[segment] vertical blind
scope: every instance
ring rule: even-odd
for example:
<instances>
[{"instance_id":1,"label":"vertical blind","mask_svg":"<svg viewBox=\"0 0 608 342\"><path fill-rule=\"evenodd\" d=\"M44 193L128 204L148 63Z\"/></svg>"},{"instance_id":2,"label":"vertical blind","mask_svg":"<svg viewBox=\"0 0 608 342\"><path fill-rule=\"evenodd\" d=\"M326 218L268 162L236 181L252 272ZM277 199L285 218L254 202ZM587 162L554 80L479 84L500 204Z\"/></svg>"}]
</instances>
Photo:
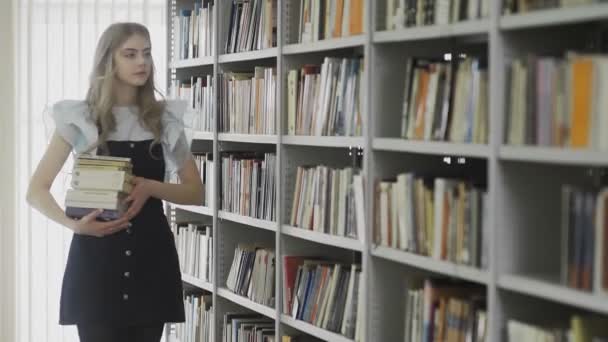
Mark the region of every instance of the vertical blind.
<instances>
[{"instance_id":1,"label":"vertical blind","mask_svg":"<svg viewBox=\"0 0 608 342\"><path fill-rule=\"evenodd\" d=\"M156 86L164 92L166 85L166 52L167 0L14 0L16 8L16 60L15 71L17 76L15 109L17 126L15 146L17 159L17 275L17 342L78 342L76 330L73 326L59 327L59 301L62 278L71 239L71 231L50 221L26 204L25 195L29 180L48 143L53 125L46 109L54 103L63 99L84 99L97 41L104 29L113 22L132 21L142 23L149 28L152 39L152 52L156 67ZM69 161L52 186L52 193L61 205L69 182Z\"/></svg>"}]
</instances>

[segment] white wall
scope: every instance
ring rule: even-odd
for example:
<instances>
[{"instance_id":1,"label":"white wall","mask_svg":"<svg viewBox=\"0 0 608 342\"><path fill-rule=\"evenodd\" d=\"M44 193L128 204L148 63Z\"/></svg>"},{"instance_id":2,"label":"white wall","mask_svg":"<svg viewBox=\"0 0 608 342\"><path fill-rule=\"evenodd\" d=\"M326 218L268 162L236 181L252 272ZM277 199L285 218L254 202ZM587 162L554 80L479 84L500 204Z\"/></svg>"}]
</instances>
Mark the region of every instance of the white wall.
<instances>
[{"instance_id":1,"label":"white wall","mask_svg":"<svg viewBox=\"0 0 608 342\"><path fill-rule=\"evenodd\" d=\"M13 147L14 147L14 102L15 88L14 75L13 6L13 0L0 0L0 146L0 341L15 341L15 296L14 292L15 266L15 231L14 222L15 196L14 175L15 171Z\"/></svg>"}]
</instances>

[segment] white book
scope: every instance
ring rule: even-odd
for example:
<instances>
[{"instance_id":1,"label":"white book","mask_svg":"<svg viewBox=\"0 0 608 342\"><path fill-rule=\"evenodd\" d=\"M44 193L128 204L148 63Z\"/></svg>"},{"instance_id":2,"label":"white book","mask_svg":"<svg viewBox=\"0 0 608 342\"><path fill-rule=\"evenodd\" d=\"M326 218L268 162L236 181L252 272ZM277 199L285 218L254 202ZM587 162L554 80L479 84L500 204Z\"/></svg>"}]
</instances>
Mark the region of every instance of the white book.
<instances>
[{"instance_id":1,"label":"white book","mask_svg":"<svg viewBox=\"0 0 608 342\"><path fill-rule=\"evenodd\" d=\"M209 244L209 237L206 232L200 236L201 241L200 242L201 251L200 256L200 262L201 268L200 273L200 277L203 281L208 282L211 280L208 278L209 254L208 248Z\"/></svg>"},{"instance_id":2,"label":"white book","mask_svg":"<svg viewBox=\"0 0 608 342\"><path fill-rule=\"evenodd\" d=\"M335 293L339 284L338 285L338 281L340 277L342 265L336 264L334 268L333 276L330 287L328 303L325 310L324 314L324 318L320 328L327 329L328 325L336 298Z\"/></svg>"},{"instance_id":3,"label":"white book","mask_svg":"<svg viewBox=\"0 0 608 342\"><path fill-rule=\"evenodd\" d=\"M346 236L347 212L347 195L348 187L352 178L352 169L346 168L341 171L340 179L339 196L339 202L338 211L339 209L337 236Z\"/></svg>"},{"instance_id":4,"label":"white book","mask_svg":"<svg viewBox=\"0 0 608 342\"><path fill-rule=\"evenodd\" d=\"M468 0L467 5L467 16L466 20L473 20L478 18L479 16L479 10L480 0Z\"/></svg>"},{"instance_id":5,"label":"white book","mask_svg":"<svg viewBox=\"0 0 608 342\"><path fill-rule=\"evenodd\" d=\"M420 76L420 70L416 68L412 68L413 79L412 81L410 94L408 106L407 111L408 120L407 121L407 128L405 138L409 139L413 139L415 134L416 110L418 104L416 100L418 97L419 84Z\"/></svg>"},{"instance_id":6,"label":"white book","mask_svg":"<svg viewBox=\"0 0 608 342\"><path fill-rule=\"evenodd\" d=\"M196 230L195 229L195 233L193 236L194 242L195 248L194 246L193 259L193 270L192 274L195 278L200 279L200 258L201 246L200 235L201 237L200 231Z\"/></svg>"},{"instance_id":7,"label":"white book","mask_svg":"<svg viewBox=\"0 0 608 342\"><path fill-rule=\"evenodd\" d=\"M445 25L449 24L450 20L450 0L436 0L435 3L435 25Z\"/></svg>"},{"instance_id":8,"label":"white book","mask_svg":"<svg viewBox=\"0 0 608 342\"><path fill-rule=\"evenodd\" d=\"M92 202L107 203L111 203L116 204L123 196L120 192L116 191L106 190L84 190L68 189L66 195L66 201Z\"/></svg>"},{"instance_id":9,"label":"white book","mask_svg":"<svg viewBox=\"0 0 608 342\"><path fill-rule=\"evenodd\" d=\"M415 234L416 227L414 219L415 218L414 213L415 208L414 201L414 177L412 173L406 174L404 180L405 188L405 208L406 226L405 228L407 240L407 251L412 251L416 250L417 242L415 238L418 234Z\"/></svg>"},{"instance_id":10,"label":"white book","mask_svg":"<svg viewBox=\"0 0 608 342\"><path fill-rule=\"evenodd\" d=\"M389 227L390 209L389 207L390 203L389 198L391 183L389 182L381 182L380 185L380 245L389 247L389 234L390 236Z\"/></svg>"},{"instance_id":11,"label":"white book","mask_svg":"<svg viewBox=\"0 0 608 342\"><path fill-rule=\"evenodd\" d=\"M357 318L355 330L355 334L354 341L357 342L365 342L366 310L364 310L365 305L364 304L364 297L365 295L364 290L365 282L363 279L362 274L358 284L359 288L358 289L357 312Z\"/></svg>"},{"instance_id":12,"label":"white book","mask_svg":"<svg viewBox=\"0 0 608 342\"><path fill-rule=\"evenodd\" d=\"M365 228L367 224L365 220L365 201L363 187L364 189L363 179L364 181L364 176L358 175L353 176L353 182L355 197L356 218L357 222L357 236L360 242L365 240Z\"/></svg>"},{"instance_id":13,"label":"white book","mask_svg":"<svg viewBox=\"0 0 608 342\"><path fill-rule=\"evenodd\" d=\"M399 239L399 243L398 248L404 250L408 250L408 233L407 210L408 212L407 203L407 199L406 174L401 174L397 176L397 181L394 185L397 196L397 202L396 204L398 209L397 222L394 222L394 229L398 231Z\"/></svg>"},{"instance_id":14,"label":"white book","mask_svg":"<svg viewBox=\"0 0 608 342\"><path fill-rule=\"evenodd\" d=\"M433 119L435 115L435 106L438 94L437 93L438 83L442 65L437 65L430 74L426 99L424 119L424 140L430 140L432 131L433 123Z\"/></svg>"},{"instance_id":15,"label":"white book","mask_svg":"<svg viewBox=\"0 0 608 342\"><path fill-rule=\"evenodd\" d=\"M351 0L344 0L343 5L342 29L342 36L345 37L350 35L350 24L351 20L350 16L351 8Z\"/></svg>"},{"instance_id":16,"label":"white book","mask_svg":"<svg viewBox=\"0 0 608 342\"><path fill-rule=\"evenodd\" d=\"M391 237L391 243L390 247L397 249L400 244L399 238L400 240L398 225L398 212L400 209L397 204L398 202L398 190L395 183L391 183L391 186L389 196L389 210L390 218L389 229L389 233Z\"/></svg>"},{"instance_id":17,"label":"white book","mask_svg":"<svg viewBox=\"0 0 608 342\"><path fill-rule=\"evenodd\" d=\"M432 257L436 259L440 259L441 255L441 249L442 239L446 237L443 236L444 214L444 199L446 188L446 180L442 178L435 178L434 183L434 235L433 233L434 239L433 244Z\"/></svg>"},{"instance_id":18,"label":"white book","mask_svg":"<svg viewBox=\"0 0 608 342\"><path fill-rule=\"evenodd\" d=\"M395 27L393 20L393 18L395 14L395 7L397 3L398 0L387 0L386 6L385 27L386 30L393 30Z\"/></svg>"},{"instance_id":19,"label":"white book","mask_svg":"<svg viewBox=\"0 0 608 342\"><path fill-rule=\"evenodd\" d=\"M340 331L342 335L346 335L347 324L348 324L352 316L352 312L351 308L353 299L354 285L356 274L357 269L356 264L352 264L349 279L347 290L347 294L343 318L341 326Z\"/></svg>"},{"instance_id":20,"label":"white book","mask_svg":"<svg viewBox=\"0 0 608 342\"><path fill-rule=\"evenodd\" d=\"M312 9L312 37L311 41L314 42L319 40L320 25L322 24L320 21L320 16L322 8L321 7L321 1L319 0L310 0L313 2Z\"/></svg>"}]
</instances>

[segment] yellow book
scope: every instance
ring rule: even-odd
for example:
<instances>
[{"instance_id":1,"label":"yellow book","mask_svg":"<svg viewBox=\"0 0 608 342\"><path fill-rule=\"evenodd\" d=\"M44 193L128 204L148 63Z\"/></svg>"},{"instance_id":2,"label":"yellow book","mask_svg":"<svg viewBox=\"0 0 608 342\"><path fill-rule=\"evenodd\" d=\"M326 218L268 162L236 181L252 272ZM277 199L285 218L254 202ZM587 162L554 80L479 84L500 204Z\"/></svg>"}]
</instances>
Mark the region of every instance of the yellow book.
<instances>
[{"instance_id":1,"label":"yellow book","mask_svg":"<svg viewBox=\"0 0 608 342\"><path fill-rule=\"evenodd\" d=\"M591 58L581 57L575 57L571 65L572 71L572 102L571 109L571 147L587 147L589 140L591 113L591 100L593 81L593 62Z\"/></svg>"},{"instance_id":2,"label":"yellow book","mask_svg":"<svg viewBox=\"0 0 608 342\"><path fill-rule=\"evenodd\" d=\"M351 0L350 19L350 25L349 27L350 35L354 35L363 33L363 0Z\"/></svg>"}]
</instances>

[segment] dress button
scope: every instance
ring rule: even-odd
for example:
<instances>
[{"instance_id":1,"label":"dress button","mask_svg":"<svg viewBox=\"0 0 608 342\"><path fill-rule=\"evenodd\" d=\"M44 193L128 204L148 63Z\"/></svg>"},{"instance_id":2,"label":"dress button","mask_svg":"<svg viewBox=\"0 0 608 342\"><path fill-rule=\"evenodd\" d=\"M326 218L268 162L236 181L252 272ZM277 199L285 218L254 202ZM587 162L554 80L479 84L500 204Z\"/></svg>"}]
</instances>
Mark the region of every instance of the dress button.
<instances>
[{"instance_id":1,"label":"dress button","mask_svg":"<svg viewBox=\"0 0 608 342\"><path fill-rule=\"evenodd\" d=\"M125 253L126 256L131 256L132 254L131 250L126 250Z\"/></svg>"},{"instance_id":2,"label":"dress button","mask_svg":"<svg viewBox=\"0 0 608 342\"><path fill-rule=\"evenodd\" d=\"M134 143L130 143L130 148L134 148L135 146L135 144Z\"/></svg>"},{"instance_id":3,"label":"dress button","mask_svg":"<svg viewBox=\"0 0 608 342\"><path fill-rule=\"evenodd\" d=\"M130 272L129 271L125 271L124 273L124 277L127 278L131 277L130 276Z\"/></svg>"},{"instance_id":4,"label":"dress button","mask_svg":"<svg viewBox=\"0 0 608 342\"><path fill-rule=\"evenodd\" d=\"M129 228L127 228L126 231L126 233L131 234L132 234L132 230Z\"/></svg>"},{"instance_id":5,"label":"dress button","mask_svg":"<svg viewBox=\"0 0 608 342\"><path fill-rule=\"evenodd\" d=\"M123 294L123 300L126 300L124 301L128 300L128 294Z\"/></svg>"}]
</instances>

